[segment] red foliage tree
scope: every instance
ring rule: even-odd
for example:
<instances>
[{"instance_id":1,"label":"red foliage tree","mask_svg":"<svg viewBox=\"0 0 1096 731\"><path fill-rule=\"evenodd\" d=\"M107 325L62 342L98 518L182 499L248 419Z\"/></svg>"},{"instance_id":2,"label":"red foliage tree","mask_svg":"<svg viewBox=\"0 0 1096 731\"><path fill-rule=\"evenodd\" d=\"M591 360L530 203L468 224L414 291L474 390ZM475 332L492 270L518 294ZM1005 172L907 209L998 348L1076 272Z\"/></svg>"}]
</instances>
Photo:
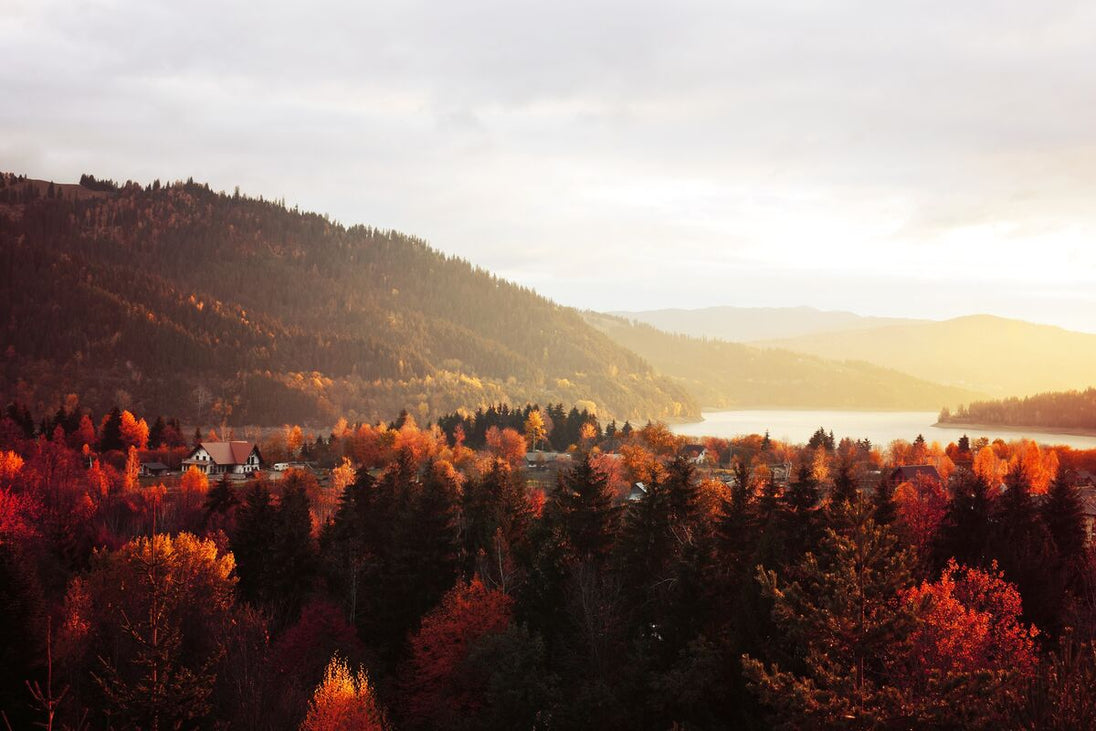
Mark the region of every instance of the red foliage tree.
<instances>
[{"instance_id":1,"label":"red foliage tree","mask_svg":"<svg viewBox=\"0 0 1096 731\"><path fill-rule=\"evenodd\" d=\"M1002 723L998 701L1037 668L1037 657L1034 642L1037 630L1020 622L1021 597L1015 586L1007 582L995 566L990 571L960 566L952 559L936 582L925 582L906 591L900 599L917 616L915 627L901 648L899 661L894 665L896 681L919 706L921 720L946 719L953 725L976 727L994 726Z\"/></svg>"},{"instance_id":2,"label":"red foliage tree","mask_svg":"<svg viewBox=\"0 0 1096 731\"><path fill-rule=\"evenodd\" d=\"M459 583L445 595L439 606L425 616L420 629L411 639L411 658L405 673L404 684L408 719L412 725L434 728L443 727L453 718L473 716L483 702L483 689L478 687L477 679L461 671L470 650L477 640L489 634L503 632L510 623L513 600L501 591L488 589L477 576L469 583Z\"/></svg>"}]
</instances>

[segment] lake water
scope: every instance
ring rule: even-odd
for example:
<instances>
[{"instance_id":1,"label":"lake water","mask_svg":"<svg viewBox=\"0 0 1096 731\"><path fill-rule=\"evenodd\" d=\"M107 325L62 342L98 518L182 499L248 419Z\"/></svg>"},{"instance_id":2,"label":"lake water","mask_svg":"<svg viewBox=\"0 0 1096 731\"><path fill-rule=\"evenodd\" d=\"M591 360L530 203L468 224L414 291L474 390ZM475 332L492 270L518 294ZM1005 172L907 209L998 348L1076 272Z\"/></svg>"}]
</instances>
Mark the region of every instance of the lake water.
<instances>
[{"instance_id":1,"label":"lake water","mask_svg":"<svg viewBox=\"0 0 1096 731\"><path fill-rule=\"evenodd\" d=\"M768 430L771 438L805 444L820 426L833 433L837 441L846 436L855 439L868 438L875 446L884 447L897 438L912 441L920 434L929 442L938 441L943 445L958 440L965 432L972 440L984 436L992 440L998 438L1010 441L1026 437L1045 444L1063 444L1079 449L1096 449L1096 437L1006 430L981 430L968 427L942 428L933 426L938 416L938 412L879 412L796 410L740 410L732 411L704 412L702 422L671 426L673 433L686 436L731 437L754 433L763 434Z\"/></svg>"}]
</instances>

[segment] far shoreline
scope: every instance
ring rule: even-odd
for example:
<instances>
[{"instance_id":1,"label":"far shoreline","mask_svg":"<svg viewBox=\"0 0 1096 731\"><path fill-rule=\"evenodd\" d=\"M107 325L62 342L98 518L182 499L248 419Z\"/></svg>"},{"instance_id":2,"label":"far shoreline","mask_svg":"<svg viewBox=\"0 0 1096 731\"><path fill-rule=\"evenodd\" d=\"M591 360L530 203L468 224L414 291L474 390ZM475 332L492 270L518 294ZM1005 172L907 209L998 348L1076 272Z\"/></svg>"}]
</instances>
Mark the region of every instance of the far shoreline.
<instances>
[{"instance_id":1,"label":"far shoreline","mask_svg":"<svg viewBox=\"0 0 1096 731\"><path fill-rule=\"evenodd\" d=\"M1056 435L1071 436L1096 437L1096 430L1090 429L1060 427L1056 428L1027 425L1009 425L966 422L937 422L931 426L936 428L952 430L969 430L1002 431L1018 433L1028 433L1051 436Z\"/></svg>"}]
</instances>

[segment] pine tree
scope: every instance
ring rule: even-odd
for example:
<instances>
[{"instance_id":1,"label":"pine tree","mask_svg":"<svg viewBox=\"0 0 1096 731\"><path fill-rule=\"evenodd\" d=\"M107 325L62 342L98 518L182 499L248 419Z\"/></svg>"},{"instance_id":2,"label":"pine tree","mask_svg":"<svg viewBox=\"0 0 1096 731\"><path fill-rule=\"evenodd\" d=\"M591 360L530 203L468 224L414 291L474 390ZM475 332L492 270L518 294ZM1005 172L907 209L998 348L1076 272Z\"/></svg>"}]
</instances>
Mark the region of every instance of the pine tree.
<instances>
[{"instance_id":1,"label":"pine tree","mask_svg":"<svg viewBox=\"0 0 1096 731\"><path fill-rule=\"evenodd\" d=\"M560 474L556 489L552 496L550 509L557 515L569 543L577 559L599 561L606 556L614 541L620 509L614 503L607 476L593 465L588 454L568 471Z\"/></svg>"},{"instance_id":2,"label":"pine tree","mask_svg":"<svg viewBox=\"0 0 1096 731\"><path fill-rule=\"evenodd\" d=\"M831 501L835 503L843 503L848 504L854 502L859 496L853 464L847 459L839 458L836 473L833 479L833 489L831 495Z\"/></svg>"},{"instance_id":3,"label":"pine tree","mask_svg":"<svg viewBox=\"0 0 1096 731\"><path fill-rule=\"evenodd\" d=\"M149 432L148 439L148 447L151 449L157 449L163 444L165 431L167 426L162 416L158 416Z\"/></svg>"},{"instance_id":4,"label":"pine tree","mask_svg":"<svg viewBox=\"0 0 1096 731\"><path fill-rule=\"evenodd\" d=\"M357 473L355 481L344 490L332 521L324 529L320 539L321 556L329 584L342 599L351 623L357 623L361 602L360 595L373 551L374 529L378 517L374 508L376 493L376 481L365 469Z\"/></svg>"},{"instance_id":5,"label":"pine tree","mask_svg":"<svg viewBox=\"0 0 1096 731\"><path fill-rule=\"evenodd\" d=\"M983 478L971 470L964 468L959 470L953 481L954 488L952 497L938 532L935 550L935 562L938 568L942 568L951 557L966 566L988 567L990 559L991 508L988 495L988 486Z\"/></svg>"},{"instance_id":6,"label":"pine tree","mask_svg":"<svg viewBox=\"0 0 1096 731\"><path fill-rule=\"evenodd\" d=\"M125 445L122 436L122 414L120 409L116 405L110 412L103 424L100 435L100 451L105 452L124 449Z\"/></svg>"},{"instance_id":7,"label":"pine tree","mask_svg":"<svg viewBox=\"0 0 1096 731\"><path fill-rule=\"evenodd\" d=\"M755 695L771 710L778 727L881 727L897 714L883 661L892 646L902 641L911 627L912 613L896 605L896 596L911 585L911 556L899 547L895 534L888 527L876 525L868 506L863 504L846 507L851 513L845 522L853 527L845 536L827 528L817 553L808 553L793 573L797 580L785 582L775 572L762 569L757 577L773 604L773 620L786 638L791 655L787 669L744 655L743 672Z\"/></svg>"},{"instance_id":8,"label":"pine tree","mask_svg":"<svg viewBox=\"0 0 1096 731\"><path fill-rule=\"evenodd\" d=\"M230 538L230 545L236 560L239 579L238 590L241 598L252 603L263 603L272 598L269 586L271 575L275 570L270 557L270 550L274 540L275 523L277 516L268 485L256 480L247 489L242 503L236 511L236 531Z\"/></svg>"},{"instance_id":9,"label":"pine tree","mask_svg":"<svg viewBox=\"0 0 1096 731\"><path fill-rule=\"evenodd\" d=\"M737 575L743 570L748 568L746 560L749 548L757 540L758 508L751 484L751 472L747 462L736 457L731 465L734 479L729 500L724 501L717 529L720 550L724 564L732 574Z\"/></svg>"},{"instance_id":10,"label":"pine tree","mask_svg":"<svg viewBox=\"0 0 1096 731\"><path fill-rule=\"evenodd\" d=\"M1008 579L1016 584L1023 598L1025 616L1043 629L1056 628L1059 597L1053 596L1047 585L1048 541L1033 500L1027 475L1018 462L1005 477L1006 491L997 501L993 513L994 532L991 544L994 548L994 554Z\"/></svg>"},{"instance_id":11,"label":"pine tree","mask_svg":"<svg viewBox=\"0 0 1096 731\"><path fill-rule=\"evenodd\" d=\"M1064 569L1070 578L1069 585L1076 589L1080 570L1086 554L1085 547L1087 537L1081 496L1074 483L1073 475L1064 471L1052 482L1040 512L1048 534L1053 543L1053 548L1059 566Z\"/></svg>"},{"instance_id":12,"label":"pine tree","mask_svg":"<svg viewBox=\"0 0 1096 731\"><path fill-rule=\"evenodd\" d=\"M213 514L225 516L240 504L239 499L226 474L222 475L216 485L207 492L203 507L207 524Z\"/></svg>"},{"instance_id":13,"label":"pine tree","mask_svg":"<svg viewBox=\"0 0 1096 731\"><path fill-rule=\"evenodd\" d=\"M280 610L280 618L288 622L296 618L305 597L312 586L316 569L316 550L313 540L309 497L303 484L294 482L284 489L277 510L270 550L270 592L268 600L273 600Z\"/></svg>"}]
</instances>

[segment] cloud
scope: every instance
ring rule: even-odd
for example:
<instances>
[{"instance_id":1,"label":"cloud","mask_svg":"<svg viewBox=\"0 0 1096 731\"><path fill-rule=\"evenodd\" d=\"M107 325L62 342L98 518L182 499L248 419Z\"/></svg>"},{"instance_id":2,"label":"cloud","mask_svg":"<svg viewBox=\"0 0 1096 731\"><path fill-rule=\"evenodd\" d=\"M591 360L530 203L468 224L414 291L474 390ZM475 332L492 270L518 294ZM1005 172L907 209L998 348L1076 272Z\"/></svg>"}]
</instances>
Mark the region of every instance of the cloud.
<instances>
[{"instance_id":1,"label":"cloud","mask_svg":"<svg viewBox=\"0 0 1096 731\"><path fill-rule=\"evenodd\" d=\"M958 303L963 280L993 289L993 299L1054 316L1051 306L1014 283L1017 268L1043 287L1070 256L1074 278L1096 285L1094 261L1083 252L1094 225L1090 202L1096 192L1096 8L1090 4L1003 2L576 2L370 2L267 3L10 0L0 12L0 95L0 155L5 167L43 177L74 180L84 170L114 178L196 178L324 211L344 221L400 228L580 307L612 299L620 308L640 308L636 293L662 292L663 301L754 304L768 293L744 282L780 276L783 303L885 309L873 279L924 277L935 268ZM830 292L818 282L842 273L852 276ZM1022 268L1000 262L1027 256Z\"/></svg>"}]
</instances>

